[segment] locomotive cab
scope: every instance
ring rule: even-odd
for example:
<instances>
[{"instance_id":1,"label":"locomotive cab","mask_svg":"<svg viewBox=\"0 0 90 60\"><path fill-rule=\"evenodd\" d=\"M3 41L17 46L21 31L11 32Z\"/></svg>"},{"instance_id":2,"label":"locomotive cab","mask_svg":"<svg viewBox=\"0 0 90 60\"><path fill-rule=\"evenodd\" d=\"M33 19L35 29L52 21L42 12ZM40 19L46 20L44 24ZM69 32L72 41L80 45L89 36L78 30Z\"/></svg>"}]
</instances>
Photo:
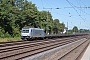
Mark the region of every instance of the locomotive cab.
<instances>
[{"instance_id":1,"label":"locomotive cab","mask_svg":"<svg viewBox=\"0 0 90 60\"><path fill-rule=\"evenodd\" d=\"M31 32L30 34L31 30L32 29L26 28L22 28L21 37L22 40L27 40L31 38Z\"/></svg>"}]
</instances>

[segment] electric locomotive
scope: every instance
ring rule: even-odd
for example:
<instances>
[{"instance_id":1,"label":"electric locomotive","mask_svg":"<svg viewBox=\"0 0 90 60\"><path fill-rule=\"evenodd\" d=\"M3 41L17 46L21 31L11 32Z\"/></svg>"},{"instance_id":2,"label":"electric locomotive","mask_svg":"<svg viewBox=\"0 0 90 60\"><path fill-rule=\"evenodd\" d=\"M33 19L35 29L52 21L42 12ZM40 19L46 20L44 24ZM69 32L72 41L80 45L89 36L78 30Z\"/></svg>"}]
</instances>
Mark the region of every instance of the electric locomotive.
<instances>
[{"instance_id":1,"label":"electric locomotive","mask_svg":"<svg viewBox=\"0 0 90 60\"><path fill-rule=\"evenodd\" d=\"M22 40L29 40L39 38L44 38L44 30L39 28L22 28L21 37Z\"/></svg>"}]
</instances>

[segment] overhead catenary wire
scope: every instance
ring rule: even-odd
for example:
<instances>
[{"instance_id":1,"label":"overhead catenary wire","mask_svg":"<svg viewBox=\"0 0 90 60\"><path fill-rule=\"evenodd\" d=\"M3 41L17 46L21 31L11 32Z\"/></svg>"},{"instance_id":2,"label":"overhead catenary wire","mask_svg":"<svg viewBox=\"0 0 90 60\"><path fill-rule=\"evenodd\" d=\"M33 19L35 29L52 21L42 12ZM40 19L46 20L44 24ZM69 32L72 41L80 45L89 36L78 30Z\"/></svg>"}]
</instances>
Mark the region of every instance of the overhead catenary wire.
<instances>
[{"instance_id":1,"label":"overhead catenary wire","mask_svg":"<svg viewBox=\"0 0 90 60\"><path fill-rule=\"evenodd\" d=\"M41 0L42 6L42 8L44 8L43 1Z\"/></svg>"},{"instance_id":2,"label":"overhead catenary wire","mask_svg":"<svg viewBox=\"0 0 90 60\"><path fill-rule=\"evenodd\" d=\"M82 5L81 0L78 0L77 3L80 7L76 7L76 6L74 7L80 10L80 15L82 16L83 14L85 19L86 18L85 15L84 11L85 13L85 8L87 8L83 6L82 8L81 3Z\"/></svg>"},{"instance_id":3,"label":"overhead catenary wire","mask_svg":"<svg viewBox=\"0 0 90 60\"><path fill-rule=\"evenodd\" d=\"M52 8L51 5L47 1L44 0L46 4L50 7L44 7L43 1L41 0L42 3L43 9L45 9L46 10L47 9L47 10L51 10L51 11L55 9L62 9L56 6L58 6L50 1L48 1L51 2L53 5L55 5L56 7ZM60 14L55 11L56 14L58 14L58 15L63 15L66 16L65 14ZM69 12L68 13L69 13ZM68 15L67 16L68 16Z\"/></svg>"},{"instance_id":4,"label":"overhead catenary wire","mask_svg":"<svg viewBox=\"0 0 90 60\"><path fill-rule=\"evenodd\" d=\"M48 6L48 7L45 7L43 9L51 10L52 11L53 9L56 9L51 7L52 6L45 1ZM68 13L70 13L69 15L61 14L64 15L64 17L67 16L71 17L72 16L71 13L68 11ZM55 11L56 14L61 15L60 13L58 13ZM57 8L57 9L62 9L62 8ZM56 5L52 3L53 5ZM57 6L56 6L57 7ZM69 15L70 15L70 16ZM54 18L55 18L55 17Z\"/></svg>"},{"instance_id":5,"label":"overhead catenary wire","mask_svg":"<svg viewBox=\"0 0 90 60\"><path fill-rule=\"evenodd\" d=\"M87 8L90 8L86 6L82 1L83 0L80 0L87 10ZM86 13L85 11L81 10L83 12L90 16L90 14Z\"/></svg>"},{"instance_id":6,"label":"overhead catenary wire","mask_svg":"<svg viewBox=\"0 0 90 60\"><path fill-rule=\"evenodd\" d=\"M66 0L73 8L81 19L85 22L85 18L84 20L75 8L75 5L74 7L72 3L71 3L67 0Z\"/></svg>"},{"instance_id":7,"label":"overhead catenary wire","mask_svg":"<svg viewBox=\"0 0 90 60\"><path fill-rule=\"evenodd\" d=\"M46 2L47 5L51 7L51 5L45 0L43 1Z\"/></svg>"},{"instance_id":8,"label":"overhead catenary wire","mask_svg":"<svg viewBox=\"0 0 90 60\"><path fill-rule=\"evenodd\" d=\"M66 8L71 8L75 7L76 8L80 10L80 14L82 12L87 13L81 9L83 8L85 9L89 8L80 0L76 0L80 2L76 2L81 6L78 6L78 7L73 4L69 1L73 6L73 7L63 7ZM81 3L82 2L84 6L82 8Z\"/></svg>"},{"instance_id":9,"label":"overhead catenary wire","mask_svg":"<svg viewBox=\"0 0 90 60\"><path fill-rule=\"evenodd\" d=\"M71 3L73 6L73 7L64 7L65 8L71 8L75 7L73 8L76 8L82 12L90 16L90 14L87 13L81 9L78 8L85 8L86 9L90 7L87 7L84 3L85 7L80 7L82 6L78 7ZM81 1L82 0L80 0L80 1ZM83 3L83 2L82 1L82 3Z\"/></svg>"},{"instance_id":10,"label":"overhead catenary wire","mask_svg":"<svg viewBox=\"0 0 90 60\"><path fill-rule=\"evenodd\" d=\"M65 12L70 13L69 15L66 15L70 17L74 15L69 16L71 13L69 11L65 10ZM59 14L62 15L67 16L64 14L57 13L55 10L55 13L59 15ZM50 2L54 5L56 6L56 4L55 4L50 1L48 2ZM51 9L51 10L56 8L48 8L47 9ZM59 9L63 9L64 10L63 8L59 8ZM48 4L49 6L51 5L49 4ZM43 8L45 9L47 8L45 8Z\"/></svg>"},{"instance_id":11,"label":"overhead catenary wire","mask_svg":"<svg viewBox=\"0 0 90 60\"><path fill-rule=\"evenodd\" d=\"M82 6L78 7L73 4L71 4L75 7L74 8L76 8L81 11L81 12L87 14L85 15L83 14L85 18L84 20L85 23L86 17L85 17L86 15L90 16L90 14L87 13L81 9L79 8L82 8L87 9L88 7L84 4L85 7L80 7ZM67 8L72 8L74 7L64 7Z\"/></svg>"},{"instance_id":12,"label":"overhead catenary wire","mask_svg":"<svg viewBox=\"0 0 90 60\"><path fill-rule=\"evenodd\" d=\"M62 9L63 8L57 7L57 5L50 1L48 1L51 2L53 5L56 6L56 7L52 8L51 5L47 1L45 1L47 3L48 6L50 6L50 7L48 7L46 8L45 6L43 9L48 9L52 11L53 9ZM65 14L60 14L60 13L58 13L55 11L56 14L58 14L58 15L63 15L66 16ZM69 13L69 12L68 13ZM67 16L68 16L68 15Z\"/></svg>"},{"instance_id":13,"label":"overhead catenary wire","mask_svg":"<svg viewBox=\"0 0 90 60\"><path fill-rule=\"evenodd\" d=\"M77 13L78 14L80 18L82 18L82 19L86 25L87 23L86 22L86 18L84 19L82 17L79 13L78 12L75 8L77 7L73 5L70 1L66 0L72 7ZM83 12L90 16L89 14L87 14L84 10ZM80 10L79 7L78 9ZM81 11L82 11L82 10L81 9Z\"/></svg>"},{"instance_id":14,"label":"overhead catenary wire","mask_svg":"<svg viewBox=\"0 0 90 60\"><path fill-rule=\"evenodd\" d=\"M80 0L83 4L86 8L87 6L81 1L83 0Z\"/></svg>"},{"instance_id":15,"label":"overhead catenary wire","mask_svg":"<svg viewBox=\"0 0 90 60\"><path fill-rule=\"evenodd\" d=\"M41 8L48 11L51 10L51 12L55 11L55 14L61 15L65 15L64 16L67 14L61 14L60 12L58 13L54 10L52 10L56 8L53 7L51 7L52 5L50 5L50 2L49 4L46 0L42 1L44 0L41 0L42 3L42 7L44 8ZM78 16L79 16L85 23L86 19L84 19L78 11L77 8L83 12L87 13L81 9L80 9L76 6L74 6L70 1L71 5L76 9L73 10L77 11ZM75 16L70 12L72 11L69 12L70 11L66 11L64 12L68 12L69 16L68 14L67 17L68 15L71 19L72 16ZM51 4L55 5L54 6L57 7L57 5L55 6L56 5L51 1ZM48 5L49 6L44 6L44 3ZM60 8L62 11L62 9L64 10L66 9ZM86 6L85 5L85 7L86 7ZM69 14L69 13L70 13L71 14ZM84 17L85 17L85 16L84 15ZM75 18L76 17L74 17L74 18ZM49 0L49 1L50 1L50 0Z\"/></svg>"}]
</instances>

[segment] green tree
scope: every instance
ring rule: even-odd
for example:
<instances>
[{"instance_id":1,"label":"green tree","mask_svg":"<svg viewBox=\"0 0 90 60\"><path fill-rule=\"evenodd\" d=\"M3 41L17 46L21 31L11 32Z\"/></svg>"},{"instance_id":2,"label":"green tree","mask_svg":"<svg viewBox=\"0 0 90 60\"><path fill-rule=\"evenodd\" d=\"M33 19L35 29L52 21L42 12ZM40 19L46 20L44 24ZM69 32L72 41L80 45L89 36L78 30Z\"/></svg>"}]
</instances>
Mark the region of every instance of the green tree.
<instances>
[{"instance_id":1,"label":"green tree","mask_svg":"<svg viewBox=\"0 0 90 60\"><path fill-rule=\"evenodd\" d=\"M65 25L64 23L60 23L59 31L62 32L64 31Z\"/></svg>"},{"instance_id":2,"label":"green tree","mask_svg":"<svg viewBox=\"0 0 90 60\"><path fill-rule=\"evenodd\" d=\"M5 30L5 34L7 32L12 35L13 31L11 24L12 20L11 21L12 17L11 19L12 14L10 13L12 5L7 2L9 1L5 0L2 0L2 3L0 5L0 26Z\"/></svg>"},{"instance_id":3,"label":"green tree","mask_svg":"<svg viewBox=\"0 0 90 60\"><path fill-rule=\"evenodd\" d=\"M9 36L9 33L11 36L15 36L15 34L19 34L20 32L19 29L18 29L19 27L17 27L17 24L15 23L17 19L18 20L18 16L19 14L18 14L19 10L17 9L17 7L14 6L11 4L11 0L2 0L1 4L0 4L0 9L1 11L0 11L0 26L1 26L1 28L3 28L5 32L3 34L5 34L5 37L7 35ZM6 33L6 34L5 33Z\"/></svg>"},{"instance_id":4,"label":"green tree","mask_svg":"<svg viewBox=\"0 0 90 60\"><path fill-rule=\"evenodd\" d=\"M48 31L50 34L52 32L53 22L52 16L50 12L44 11L40 11L38 15L39 24L40 28L42 28L46 31L44 32Z\"/></svg>"},{"instance_id":5,"label":"green tree","mask_svg":"<svg viewBox=\"0 0 90 60\"><path fill-rule=\"evenodd\" d=\"M54 33L58 33L59 31L60 24L58 19L55 19L53 22L53 29Z\"/></svg>"},{"instance_id":6,"label":"green tree","mask_svg":"<svg viewBox=\"0 0 90 60\"><path fill-rule=\"evenodd\" d=\"M55 19L53 22L53 29L54 33L59 33L64 31L65 25L64 23L60 23L59 20L60 19Z\"/></svg>"},{"instance_id":7,"label":"green tree","mask_svg":"<svg viewBox=\"0 0 90 60\"><path fill-rule=\"evenodd\" d=\"M48 12L48 17L47 15L48 19L47 22L48 32L51 34L53 31L53 21L52 16L50 12Z\"/></svg>"},{"instance_id":8,"label":"green tree","mask_svg":"<svg viewBox=\"0 0 90 60\"><path fill-rule=\"evenodd\" d=\"M13 37L18 36L16 37L20 36L21 29L24 27L29 27L27 26L32 27L37 27L41 28L45 30L45 32L48 31L50 33L54 32L57 33L61 31L63 31L65 25L62 23L60 23L58 19L53 20L52 17L51 13L46 11L38 11L37 7L36 6L36 5L31 2L29 2L26 0L0 0L0 37L4 37L2 38L7 37L11 37L11 36Z\"/></svg>"},{"instance_id":9,"label":"green tree","mask_svg":"<svg viewBox=\"0 0 90 60\"><path fill-rule=\"evenodd\" d=\"M38 13L38 17L39 23L40 28L44 28L42 29L46 30L47 20L47 12L45 11L41 11Z\"/></svg>"},{"instance_id":10,"label":"green tree","mask_svg":"<svg viewBox=\"0 0 90 60\"><path fill-rule=\"evenodd\" d=\"M21 28L25 26L25 25L28 26L37 27L37 25L39 22L37 19L38 15L37 17L38 12L37 8L34 3L33 5L31 2L25 1L24 5L22 9L22 14L21 14L23 18L21 22L22 26Z\"/></svg>"},{"instance_id":11,"label":"green tree","mask_svg":"<svg viewBox=\"0 0 90 60\"><path fill-rule=\"evenodd\" d=\"M78 30L77 26L74 26L72 30L74 32L78 32Z\"/></svg>"}]
</instances>

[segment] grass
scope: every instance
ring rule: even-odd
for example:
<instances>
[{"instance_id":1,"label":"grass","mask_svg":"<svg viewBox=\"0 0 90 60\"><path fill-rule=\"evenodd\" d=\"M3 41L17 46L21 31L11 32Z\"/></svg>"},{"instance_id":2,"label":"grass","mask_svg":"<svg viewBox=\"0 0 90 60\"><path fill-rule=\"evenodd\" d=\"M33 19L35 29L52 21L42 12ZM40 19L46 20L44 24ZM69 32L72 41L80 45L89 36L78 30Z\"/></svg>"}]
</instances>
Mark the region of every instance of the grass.
<instances>
[{"instance_id":1,"label":"grass","mask_svg":"<svg viewBox=\"0 0 90 60\"><path fill-rule=\"evenodd\" d=\"M7 42L16 41L20 41L21 40L20 37L17 37L13 38L0 38L0 42Z\"/></svg>"}]
</instances>

